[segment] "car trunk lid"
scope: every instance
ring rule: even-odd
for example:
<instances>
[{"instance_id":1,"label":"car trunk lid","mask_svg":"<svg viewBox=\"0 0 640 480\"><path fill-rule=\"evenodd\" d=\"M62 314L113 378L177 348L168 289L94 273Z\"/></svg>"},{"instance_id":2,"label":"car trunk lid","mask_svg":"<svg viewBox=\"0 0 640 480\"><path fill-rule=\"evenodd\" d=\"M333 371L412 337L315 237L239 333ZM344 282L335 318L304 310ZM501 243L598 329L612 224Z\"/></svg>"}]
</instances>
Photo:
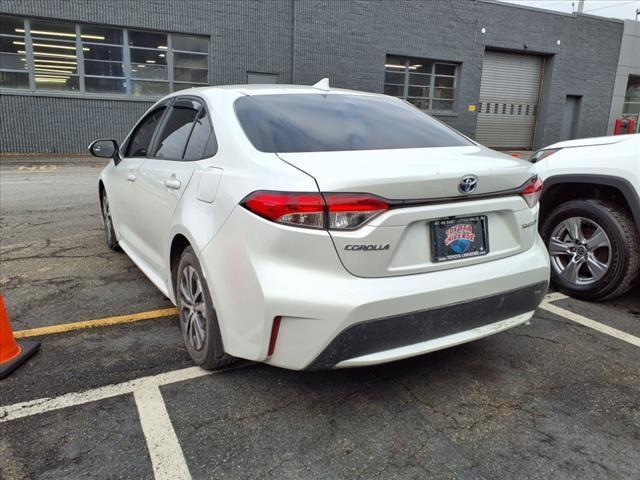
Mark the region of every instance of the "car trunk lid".
<instances>
[{"instance_id":1,"label":"car trunk lid","mask_svg":"<svg viewBox=\"0 0 640 480\"><path fill-rule=\"evenodd\" d=\"M379 277L412 274L476 264L516 254L533 246L536 233L536 209L530 209L516 191L532 177L531 165L521 160L478 146L410 149L296 153L277 154L281 159L312 176L323 193L358 193L373 194L388 200L391 208L363 226L352 231L330 230L338 254L346 269L354 275L366 277ZM466 228L475 221L474 233L482 226L487 230L482 246L487 251L471 256L450 257L446 262L437 257L435 243L437 235L432 224L443 220L451 221L451 227ZM464 176L474 176L478 187L470 194L462 193L459 187ZM446 235L447 228L442 228L441 234ZM480 245L479 236L473 243Z\"/></svg>"},{"instance_id":2,"label":"car trunk lid","mask_svg":"<svg viewBox=\"0 0 640 480\"><path fill-rule=\"evenodd\" d=\"M527 162L477 146L335 152L286 153L277 154L281 159L314 177L321 192L351 192L368 193L394 200L405 200L434 199L467 196L458 190L461 179L466 175L473 175L478 179L477 188L472 194L481 195L490 194L516 188L522 185L531 177L530 166Z\"/></svg>"}]
</instances>

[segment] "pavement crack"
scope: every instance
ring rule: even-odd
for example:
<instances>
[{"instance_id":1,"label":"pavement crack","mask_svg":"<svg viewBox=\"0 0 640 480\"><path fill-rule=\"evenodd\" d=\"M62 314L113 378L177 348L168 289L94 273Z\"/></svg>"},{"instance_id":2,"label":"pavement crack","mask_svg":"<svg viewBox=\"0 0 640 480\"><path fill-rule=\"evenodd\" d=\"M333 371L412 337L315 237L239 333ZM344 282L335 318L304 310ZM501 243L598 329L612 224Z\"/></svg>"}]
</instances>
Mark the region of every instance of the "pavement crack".
<instances>
[{"instance_id":1,"label":"pavement crack","mask_svg":"<svg viewBox=\"0 0 640 480\"><path fill-rule=\"evenodd\" d=\"M519 333L512 330L508 330L510 331L502 332L508 335L527 338L536 340L540 340L554 344L563 346L567 344L566 343L540 336L533 335L529 334Z\"/></svg>"}]
</instances>

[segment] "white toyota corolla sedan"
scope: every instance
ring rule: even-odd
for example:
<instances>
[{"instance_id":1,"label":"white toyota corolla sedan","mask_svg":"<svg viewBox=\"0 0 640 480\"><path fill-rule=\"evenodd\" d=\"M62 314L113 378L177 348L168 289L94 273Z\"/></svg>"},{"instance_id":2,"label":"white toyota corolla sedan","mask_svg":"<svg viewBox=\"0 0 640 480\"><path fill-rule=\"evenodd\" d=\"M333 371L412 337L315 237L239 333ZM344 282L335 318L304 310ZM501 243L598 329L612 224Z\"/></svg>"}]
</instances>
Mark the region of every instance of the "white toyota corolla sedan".
<instances>
[{"instance_id":1,"label":"white toyota corolla sedan","mask_svg":"<svg viewBox=\"0 0 640 480\"><path fill-rule=\"evenodd\" d=\"M530 164L481 146L405 102L382 95L329 88L325 80L312 87L265 85L196 88L171 94L150 107L120 146L113 140L98 140L89 147L94 156L113 158L100 174L99 192L108 246L122 249L179 310L184 341L194 362L208 369L219 368L236 356L292 369L317 369L371 365L405 358L472 341L529 321L548 288L549 258L536 226L542 183L533 175Z\"/></svg>"}]
</instances>

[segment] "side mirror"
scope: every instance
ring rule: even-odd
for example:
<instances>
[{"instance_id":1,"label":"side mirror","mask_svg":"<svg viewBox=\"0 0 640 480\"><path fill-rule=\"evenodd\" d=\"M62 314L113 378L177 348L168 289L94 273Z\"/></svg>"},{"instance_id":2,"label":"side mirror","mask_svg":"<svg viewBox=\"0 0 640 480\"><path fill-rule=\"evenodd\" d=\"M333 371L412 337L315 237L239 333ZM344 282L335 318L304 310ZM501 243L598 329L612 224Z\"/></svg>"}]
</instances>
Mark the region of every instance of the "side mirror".
<instances>
[{"instance_id":1,"label":"side mirror","mask_svg":"<svg viewBox=\"0 0 640 480\"><path fill-rule=\"evenodd\" d=\"M101 158L113 158L116 163L119 161L118 154L119 147L116 141L111 139L103 139L99 140L96 140L91 143L88 148L89 151L93 156Z\"/></svg>"}]
</instances>

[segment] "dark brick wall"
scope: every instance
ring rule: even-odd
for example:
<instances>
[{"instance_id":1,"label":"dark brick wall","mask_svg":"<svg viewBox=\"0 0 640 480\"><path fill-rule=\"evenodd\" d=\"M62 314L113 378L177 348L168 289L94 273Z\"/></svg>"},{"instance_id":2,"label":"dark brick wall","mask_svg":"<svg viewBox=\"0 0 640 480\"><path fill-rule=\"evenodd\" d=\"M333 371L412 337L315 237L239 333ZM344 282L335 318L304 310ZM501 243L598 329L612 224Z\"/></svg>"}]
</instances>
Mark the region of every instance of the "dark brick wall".
<instances>
[{"instance_id":1,"label":"dark brick wall","mask_svg":"<svg viewBox=\"0 0 640 480\"><path fill-rule=\"evenodd\" d=\"M622 33L622 23L588 16L570 16L490 2L469 0L370 0L144 0L125 2L118 0L3 0L0 10L5 13L109 24L128 27L209 35L211 39L211 84L245 83L247 70L278 73L281 82L311 84L328 75L333 86L379 92L383 90L385 54L396 54L461 62L456 113L439 118L472 137L475 131L476 115L466 107L478 101L484 49L492 48L535 53L547 57L544 87L536 136L536 147L553 143L558 137L566 95L583 95L581 118L578 130L579 137L605 135ZM122 138L132 123L149 104L144 102L4 95L0 102L3 117L0 133L1 150L5 152L82 151L90 138L111 136Z\"/></svg>"},{"instance_id":2,"label":"dark brick wall","mask_svg":"<svg viewBox=\"0 0 640 480\"><path fill-rule=\"evenodd\" d=\"M86 148L92 140L100 138L114 138L122 141L129 130L141 115L151 106L153 102L102 100L96 99L49 97L34 97L3 95L0 99L0 110L2 117L0 128L0 136L3 152L79 152L86 153Z\"/></svg>"},{"instance_id":3,"label":"dark brick wall","mask_svg":"<svg viewBox=\"0 0 640 480\"><path fill-rule=\"evenodd\" d=\"M566 95L583 95L581 118L578 131L578 137L605 135L622 33L622 23L593 17L562 15L489 2L415 0L406 2L392 1L387 2L314 0L297 3L294 45L296 82L309 83L328 74L335 86L382 92L384 77L384 61L386 53L461 62L461 69L456 114L441 119L473 138L476 124L476 112L468 112L468 105L478 103L484 49L503 49L539 54L548 58L550 89L541 100L541 112L536 134L536 147L557 142Z\"/></svg>"},{"instance_id":4,"label":"dark brick wall","mask_svg":"<svg viewBox=\"0 0 640 480\"><path fill-rule=\"evenodd\" d=\"M269 72L278 73L281 83L291 83L292 3L288 0L240 1L232 0L30 0L1 0L0 12L25 16L106 24L124 27L206 35L211 37L210 48L211 56L209 77L212 84L226 84L245 83L247 71ZM88 139L106 137L123 138L137 118L150 106L149 102L32 96L3 95L0 99L0 152L85 152Z\"/></svg>"}]
</instances>

